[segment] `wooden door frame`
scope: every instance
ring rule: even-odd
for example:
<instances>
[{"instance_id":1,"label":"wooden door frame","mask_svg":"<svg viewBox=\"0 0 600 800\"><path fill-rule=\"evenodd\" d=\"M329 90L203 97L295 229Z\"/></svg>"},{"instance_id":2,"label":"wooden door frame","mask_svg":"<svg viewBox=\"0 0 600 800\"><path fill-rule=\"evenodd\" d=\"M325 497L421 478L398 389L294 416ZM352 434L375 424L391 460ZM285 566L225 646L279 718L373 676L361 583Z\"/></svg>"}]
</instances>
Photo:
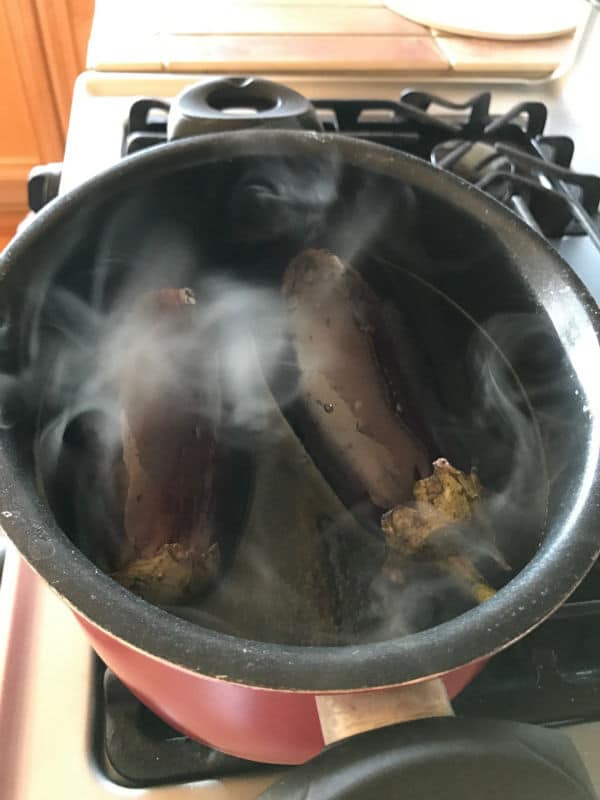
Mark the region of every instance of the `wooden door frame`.
<instances>
[{"instance_id":1,"label":"wooden door frame","mask_svg":"<svg viewBox=\"0 0 600 800\"><path fill-rule=\"evenodd\" d=\"M55 105L57 110L63 138L66 137L74 81L86 65L79 58L71 10L68 0L27 0L34 6L37 16L48 72L52 86ZM93 7L91 0L85 0L86 4Z\"/></svg>"},{"instance_id":2,"label":"wooden door frame","mask_svg":"<svg viewBox=\"0 0 600 800\"><path fill-rule=\"evenodd\" d=\"M33 126L40 157L45 161L61 160L65 140L52 85L49 77L43 42L35 0L0 0L4 8L13 44L18 67L23 83L25 97Z\"/></svg>"}]
</instances>

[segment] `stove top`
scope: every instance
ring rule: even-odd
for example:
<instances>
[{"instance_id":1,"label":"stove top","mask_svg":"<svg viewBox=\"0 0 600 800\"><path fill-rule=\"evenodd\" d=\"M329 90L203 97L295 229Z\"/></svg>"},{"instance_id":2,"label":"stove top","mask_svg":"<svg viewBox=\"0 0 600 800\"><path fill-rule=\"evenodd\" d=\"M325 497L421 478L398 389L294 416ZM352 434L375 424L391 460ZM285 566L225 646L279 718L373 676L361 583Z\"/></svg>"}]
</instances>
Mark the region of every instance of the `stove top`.
<instances>
[{"instance_id":1,"label":"stove top","mask_svg":"<svg viewBox=\"0 0 600 800\"><path fill-rule=\"evenodd\" d=\"M325 131L354 137L385 145L425 159L437 166L455 173L503 202L539 233L548 238L590 287L600 302L600 278L594 276L594 263L600 260L600 176L571 170L575 146L570 136L545 134L548 110L544 103L532 100L520 102L500 114L491 114L492 93L488 91L479 92L461 103L420 90L407 89L399 94L399 100L353 99L317 99L312 101ZM141 98L132 104L125 124L121 153L125 156L166 142L169 103L161 99Z\"/></svg>"},{"instance_id":2,"label":"stove top","mask_svg":"<svg viewBox=\"0 0 600 800\"><path fill-rule=\"evenodd\" d=\"M570 170L575 145L568 136L544 134L548 115L545 104L537 101L520 102L502 114L491 114L492 93L483 91L460 103L422 91L405 90L397 101L368 99L314 100L324 130L383 144L431 161L434 165L454 172L505 203L537 232L547 237L560 251L564 242L585 241L585 260L571 264L575 270L600 269L600 177ZM600 623L600 569L599 565L566 605L546 623L515 646L495 657L487 668L453 703L456 715L502 718L559 727L600 719L600 640L595 633ZM102 726L101 755L113 779L130 786L262 772L266 767L223 755L179 735L148 711L103 665L98 665L97 707ZM167 142L168 101L143 97L132 104L125 122L121 153L123 157Z\"/></svg>"},{"instance_id":3,"label":"stove top","mask_svg":"<svg viewBox=\"0 0 600 800\"><path fill-rule=\"evenodd\" d=\"M98 722L97 757L112 780L127 786L145 786L171 782L186 782L234 776L263 775L270 772L275 774L276 768L227 755L185 737L160 719L135 698L119 680L100 660L96 658L94 700Z\"/></svg>"},{"instance_id":4,"label":"stove top","mask_svg":"<svg viewBox=\"0 0 600 800\"><path fill-rule=\"evenodd\" d=\"M0 795L16 800L37 800L41 797L84 797L88 800L125 796L169 800L193 796L206 800L254 800L282 771L224 756L183 737L152 715L94 656L69 610L28 568L9 545L0 590ZM364 100L358 100L350 84L320 89L317 78L308 83L289 77L294 89L320 99L314 100L325 129L389 145L430 160L489 191L550 239L600 302L600 178L580 171L600 172L600 155L568 111L566 87L559 101L556 88L499 86L492 93L453 86L423 86L400 93L397 87L374 85ZM596 755L600 733L600 673L600 567L596 566L567 604L537 630L495 659L454 703L456 714L513 719L562 726L578 745L596 785L600 786L600 766ZM169 99L199 76L179 75L102 75L90 73L77 82L60 191L65 191L127 154L165 141ZM576 134L577 149L563 132ZM549 100L547 109L537 95Z\"/></svg>"}]
</instances>

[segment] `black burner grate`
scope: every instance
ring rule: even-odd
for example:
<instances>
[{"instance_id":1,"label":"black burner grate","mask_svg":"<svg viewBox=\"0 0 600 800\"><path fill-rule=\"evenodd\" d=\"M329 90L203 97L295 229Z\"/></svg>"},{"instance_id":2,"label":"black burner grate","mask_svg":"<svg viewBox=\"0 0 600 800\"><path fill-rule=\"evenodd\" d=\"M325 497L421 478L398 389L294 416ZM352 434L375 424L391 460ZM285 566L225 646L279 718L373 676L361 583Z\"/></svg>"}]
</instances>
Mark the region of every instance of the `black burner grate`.
<instances>
[{"instance_id":1,"label":"black burner grate","mask_svg":"<svg viewBox=\"0 0 600 800\"><path fill-rule=\"evenodd\" d=\"M571 602L564 606L549 620L522 640L493 658L483 671L452 704L457 715L512 720L554 726L572 724L600 719L600 638L597 634L600 617L600 599L584 602Z\"/></svg>"},{"instance_id":2,"label":"black burner grate","mask_svg":"<svg viewBox=\"0 0 600 800\"><path fill-rule=\"evenodd\" d=\"M196 742L176 731L149 710L98 659L95 706L98 734L97 745L99 761L110 778L121 785L133 787L151 786L167 783L180 783L253 773L264 773L274 768L269 766L233 757Z\"/></svg>"},{"instance_id":3,"label":"black burner grate","mask_svg":"<svg viewBox=\"0 0 600 800\"><path fill-rule=\"evenodd\" d=\"M587 235L600 252L600 177L573 172L570 168L574 147L572 140L561 136L544 136L547 114L546 105L538 102L519 103L503 115L490 115L491 93L483 92L460 104L419 91L405 90L398 101L381 100L313 100L326 131L341 133L392 147L428 160L440 167L452 171L490 193L510 207L535 229L553 240L566 235ZM150 99L140 99L132 105L126 125L122 151L124 156L167 141L168 102Z\"/></svg>"}]
</instances>

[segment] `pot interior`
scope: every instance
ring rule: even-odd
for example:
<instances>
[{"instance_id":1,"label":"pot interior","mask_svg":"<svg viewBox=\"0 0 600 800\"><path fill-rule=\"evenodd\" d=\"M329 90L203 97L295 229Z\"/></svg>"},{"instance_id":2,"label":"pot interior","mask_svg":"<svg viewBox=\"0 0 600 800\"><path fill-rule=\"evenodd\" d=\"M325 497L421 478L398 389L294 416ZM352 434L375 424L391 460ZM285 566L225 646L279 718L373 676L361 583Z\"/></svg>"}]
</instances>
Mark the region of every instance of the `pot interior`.
<instances>
[{"instance_id":1,"label":"pot interior","mask_svg":"<svg viewBox=\"0 0 600 800\"><path fill-rule=\"evenodd\" d=\"M146 291L168 287L191 287L201 314L231 326L236 336L253 335L268 351L257 409L249 400L257 374L248 368L249 355L237 339L233 345L245 383L238 388L242 416L225 435L226 472L218 491L225 497L217 522L223 562L222 586L197 602L168 609L205 627L257 641L317 645L344 644L392 639L439 624L467 611L474 603L462 586L424 560L409 565L399 582L380 577L386 548L372 509L350 508L350 524L306 503L306 511L323 543L324 572L333 597L333 623L323 627L302 609L318 606L311 586L288 566L298 555L296 533L285 525L289 497L303 498L302 469L288 486L279 472L265 469L289 447L292 459L304 450L296 425L298 368L272 340L280 320L281 282L289 261L306 247L329 250L354 267L381 301L380 312L390 318L405 388L406 414L427 445L431 461L442 456L465 472L475 467L487 493L485 530L466 532L470 555L488 582L499 589L521 570L543 544L546 528L565 502L561 488L573 479L574 454L585 450L586 432L567 349L526 281L510 242L511 224L493 229L438 192L433 174L430 191L328 155L321 158L283 155L234 157L151 176L138 175L105 195L90 195L57 224L48 224L17 257L4 280L3 300L9 322L4 334L5 436L28 492L40 494L69 540L105 570L120 542L112 529L117 511L115 497L101 486L94 465L99 428L106 416L106 361L122 357L104 345L127 347L127 342L113 334L125 308ZM256 547L239 562L249 518L256 517L257 493L262 496ZM280 414L275 437L269 425L255 425L258 414ZM308 452L311 460L328 481L321 455ZM273 407L263 409L265 387ZM260 581L255 602L248 593Z\"/></svg>"}]
</instances>

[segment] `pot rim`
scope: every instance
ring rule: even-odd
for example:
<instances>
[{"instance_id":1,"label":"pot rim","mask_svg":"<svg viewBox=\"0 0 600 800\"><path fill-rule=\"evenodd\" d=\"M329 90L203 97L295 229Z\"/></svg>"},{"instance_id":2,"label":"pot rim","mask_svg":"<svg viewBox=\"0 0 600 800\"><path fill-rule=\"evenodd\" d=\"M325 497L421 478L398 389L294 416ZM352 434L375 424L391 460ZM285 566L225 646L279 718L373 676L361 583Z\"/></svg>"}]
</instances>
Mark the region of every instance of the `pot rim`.
<instances>
[{"instance_id":1,"label":"pot rim","mask_svg":"<svg viewBox=\"0 0 600 800\"><path fill-rule=\"evenodd\" d=\"M247 640L205 629L143 601L96 568L72 543L59 528L42 499L27 492L10 457L6 430L0 436L0 508L12 516L3 516L2 525L27 561L78 613L113 636L157 658L207 676L267 689L311 692L344 691L394 685L444 673L498 651L530 631L554 611L584 578L600 552L600 536L594 535L600 516L594 495L600 488L600 316L597 306L581 282L547 242L493 198L458 178L406 153L337 134L288 131L250 130L205 135L170 143L128 157L47 205L0 256L0 282L47 230L65 222L93 193L101 196L122 191L129 180L144 181L164 173L213 161L226 161L239 156L280 153L341 158L344 163L386 175L442 197L500 238L511 260L519 262L519 272L538 304L545 310L569 356L581 398L583 419L588 425L583 468L569 502L550 525L539 551L520 573L487 602L441 625L401 638L366 644L322 647L288 646Z\"/></svg>"}]
</instances>

